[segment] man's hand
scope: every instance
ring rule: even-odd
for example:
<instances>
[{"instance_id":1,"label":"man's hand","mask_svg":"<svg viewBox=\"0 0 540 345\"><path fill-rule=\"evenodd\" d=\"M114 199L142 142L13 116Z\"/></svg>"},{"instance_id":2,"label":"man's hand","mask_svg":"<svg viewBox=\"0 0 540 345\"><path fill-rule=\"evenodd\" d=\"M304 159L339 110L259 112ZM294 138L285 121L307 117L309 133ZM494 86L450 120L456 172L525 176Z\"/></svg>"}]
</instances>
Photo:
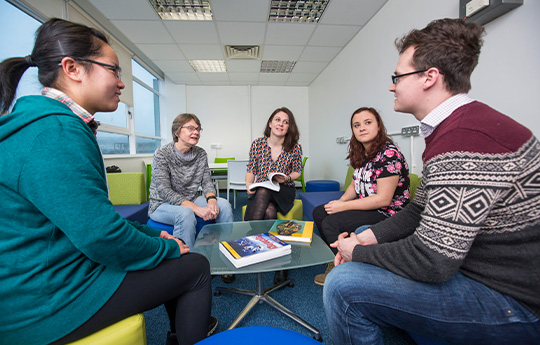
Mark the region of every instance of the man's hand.
<instances>
[{"instance_id":1,"label":"man's hand","mask_svg":"<svg viewBox=\"0 0 540 345\"><path fill-rule=\"evenodd\" d=\"M215 219L215 217L212 212L212 210L208 205L205 207L196 206L195 213L196 215L206 221L206 220L210 220Z\"/></svg>"},{"instance_id":2,"label":"man's hand","mask_svg":"<svg viewBox=\"0 0 540 345\"><path fill-rule=\"evenodd\" d=\"M330 246L338 249L338 254L337 254L334 262L336 266L342 263L347 262L352 262L352 253L356 245L361 245L360 241L355 233L351 233L350 235L346 232L339 235L338 240L331 244Z\"/></svg>"}]
</instances>

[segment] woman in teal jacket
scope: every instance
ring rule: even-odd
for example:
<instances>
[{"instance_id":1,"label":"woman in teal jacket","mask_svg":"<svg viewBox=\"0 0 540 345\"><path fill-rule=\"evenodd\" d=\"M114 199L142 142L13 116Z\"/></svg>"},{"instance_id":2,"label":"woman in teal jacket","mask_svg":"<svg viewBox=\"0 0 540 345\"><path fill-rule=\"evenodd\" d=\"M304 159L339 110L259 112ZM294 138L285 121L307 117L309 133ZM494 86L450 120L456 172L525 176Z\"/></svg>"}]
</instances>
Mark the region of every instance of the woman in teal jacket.
<instances>
[{"instance_id":1,"label":"woman in teal jacket","mask_svg":"<svg viewBox=\"0 0 540 345\"><path fill-rule=\"evenodd\" d=\"M171 322L171 334L180 333L178 343L194 343L206 337L210 317L211 289L208 261L201 255L189 253L189 247L179 240L163 232L125 220L116 213L108 198L104 164L95 136L96 123L93 119L94 113L115 111L123 85L121 79L118 58L101 32L88 27L57 19L51 19L39 28L32 54L24 58L9 58L0 64L0 118L0 255L0 344L34 344L67 343L83 337L131 315L165 304ZM41 96L21 97L8 114L20 77L30 67L38 67L40 83L45 86Z\"/></svg>"}]
</instances>

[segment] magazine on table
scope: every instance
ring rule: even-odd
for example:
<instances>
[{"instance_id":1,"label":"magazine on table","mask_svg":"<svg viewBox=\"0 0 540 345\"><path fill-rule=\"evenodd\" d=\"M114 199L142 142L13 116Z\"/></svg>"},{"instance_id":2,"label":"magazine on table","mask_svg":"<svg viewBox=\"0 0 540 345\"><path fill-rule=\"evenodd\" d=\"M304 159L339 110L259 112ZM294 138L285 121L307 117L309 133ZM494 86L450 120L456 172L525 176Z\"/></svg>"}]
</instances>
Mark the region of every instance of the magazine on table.
<instances>
[{"instance_id":1,"label":"magazine on table","mask_svg":"<svg viewBox=\"0 0 540 345\"><path fill-rule=\"evenodd\" d=\"M274 180L273 181L274 176L281 176L286 177L288 176L284 174L279 172L273 172L268 174L268 181L257 182L250 185L249 190L252 190L256 188L261 187L269 189L277 192L280 190L280 186L278 182Z\"/></svg>"},{"instance_id":2,"label":"magazine on table","mask_svg":"<svg viewBox=\"0 0 540 345\"><path fill-rule=\"evenodd\" d=\"M219 246L220 250L236 268L238 268L279 257L287 255L291 253L291 245L268 233L262 233L264 234L253 235L232 240L220 242Z\"/></svg>"},{"instance_id":3,"label":"magazine on table","mask_svg":"<svg viewBox=\"0 0 540 345\"><path fill-rule=\"evenodd\" d=\"M283 241L292 242L311 243L313 234L314 221L284 220L276 220L269 232L271 234L276 236Z\"/></svg>"}]
</instances>

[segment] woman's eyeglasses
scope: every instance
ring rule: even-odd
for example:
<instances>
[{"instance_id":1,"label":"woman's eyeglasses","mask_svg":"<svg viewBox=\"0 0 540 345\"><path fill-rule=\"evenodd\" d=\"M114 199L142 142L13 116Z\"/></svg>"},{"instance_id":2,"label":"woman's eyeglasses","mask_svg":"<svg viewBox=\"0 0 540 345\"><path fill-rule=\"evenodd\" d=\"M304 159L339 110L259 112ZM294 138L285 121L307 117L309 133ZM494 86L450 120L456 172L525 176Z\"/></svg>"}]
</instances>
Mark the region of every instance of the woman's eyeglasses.
<instances>
[{"instance_id":1,"label":"woman's eyeglasses","mask_svg":"<svg viewBox=\"0 0 540 345\"><path fill-rule=\"evenodd\" d=\"M200 127L187 126L183 126L179 128L185 128L189 131L191 132L198 131L200 133L204 130Z\"/></svg>"},{"instance_id":2,"label":"woman's eyeglasses","mask_svg":"<svg viewBox=\"0 0 540 345\"><path fill-rule=\"evenodd\" d=\"M120 66L108 64L90 59L82 58L72 58L75 60L79 61L83 61L93 63L99 65L108 69L115 74L116 78L121 81L121 76L122 70ZM61 66L61 63L59 63L58 66Z\"/></svg>"}]
</instances>

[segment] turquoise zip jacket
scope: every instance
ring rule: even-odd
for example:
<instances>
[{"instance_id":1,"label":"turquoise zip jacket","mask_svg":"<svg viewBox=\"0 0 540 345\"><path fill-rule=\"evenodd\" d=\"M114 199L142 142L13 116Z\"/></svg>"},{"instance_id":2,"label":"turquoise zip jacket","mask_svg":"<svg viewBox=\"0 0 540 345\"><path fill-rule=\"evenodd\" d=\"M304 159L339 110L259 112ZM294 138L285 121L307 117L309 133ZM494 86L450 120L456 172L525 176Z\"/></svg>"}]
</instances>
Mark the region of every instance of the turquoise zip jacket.
<instances>
[{"instance_id":1,"label":"turquoise zip jacket","mask_svg":"<svg viewBox=\"0 0 540 345\"><path fill-rule=\"evenodd\" d=\"M117 214L108 198L103 158L91 129L65 105L58 101L42 96L27 96L18 100L12 112L0 118L0 344L47 344L68 334L84 323L104 305L117 289L128 271L152 269L165 259L180 257L180 252L176 241L159 238L159 231L140 224L127 221Z\"/></svg>"}]
</instances>

